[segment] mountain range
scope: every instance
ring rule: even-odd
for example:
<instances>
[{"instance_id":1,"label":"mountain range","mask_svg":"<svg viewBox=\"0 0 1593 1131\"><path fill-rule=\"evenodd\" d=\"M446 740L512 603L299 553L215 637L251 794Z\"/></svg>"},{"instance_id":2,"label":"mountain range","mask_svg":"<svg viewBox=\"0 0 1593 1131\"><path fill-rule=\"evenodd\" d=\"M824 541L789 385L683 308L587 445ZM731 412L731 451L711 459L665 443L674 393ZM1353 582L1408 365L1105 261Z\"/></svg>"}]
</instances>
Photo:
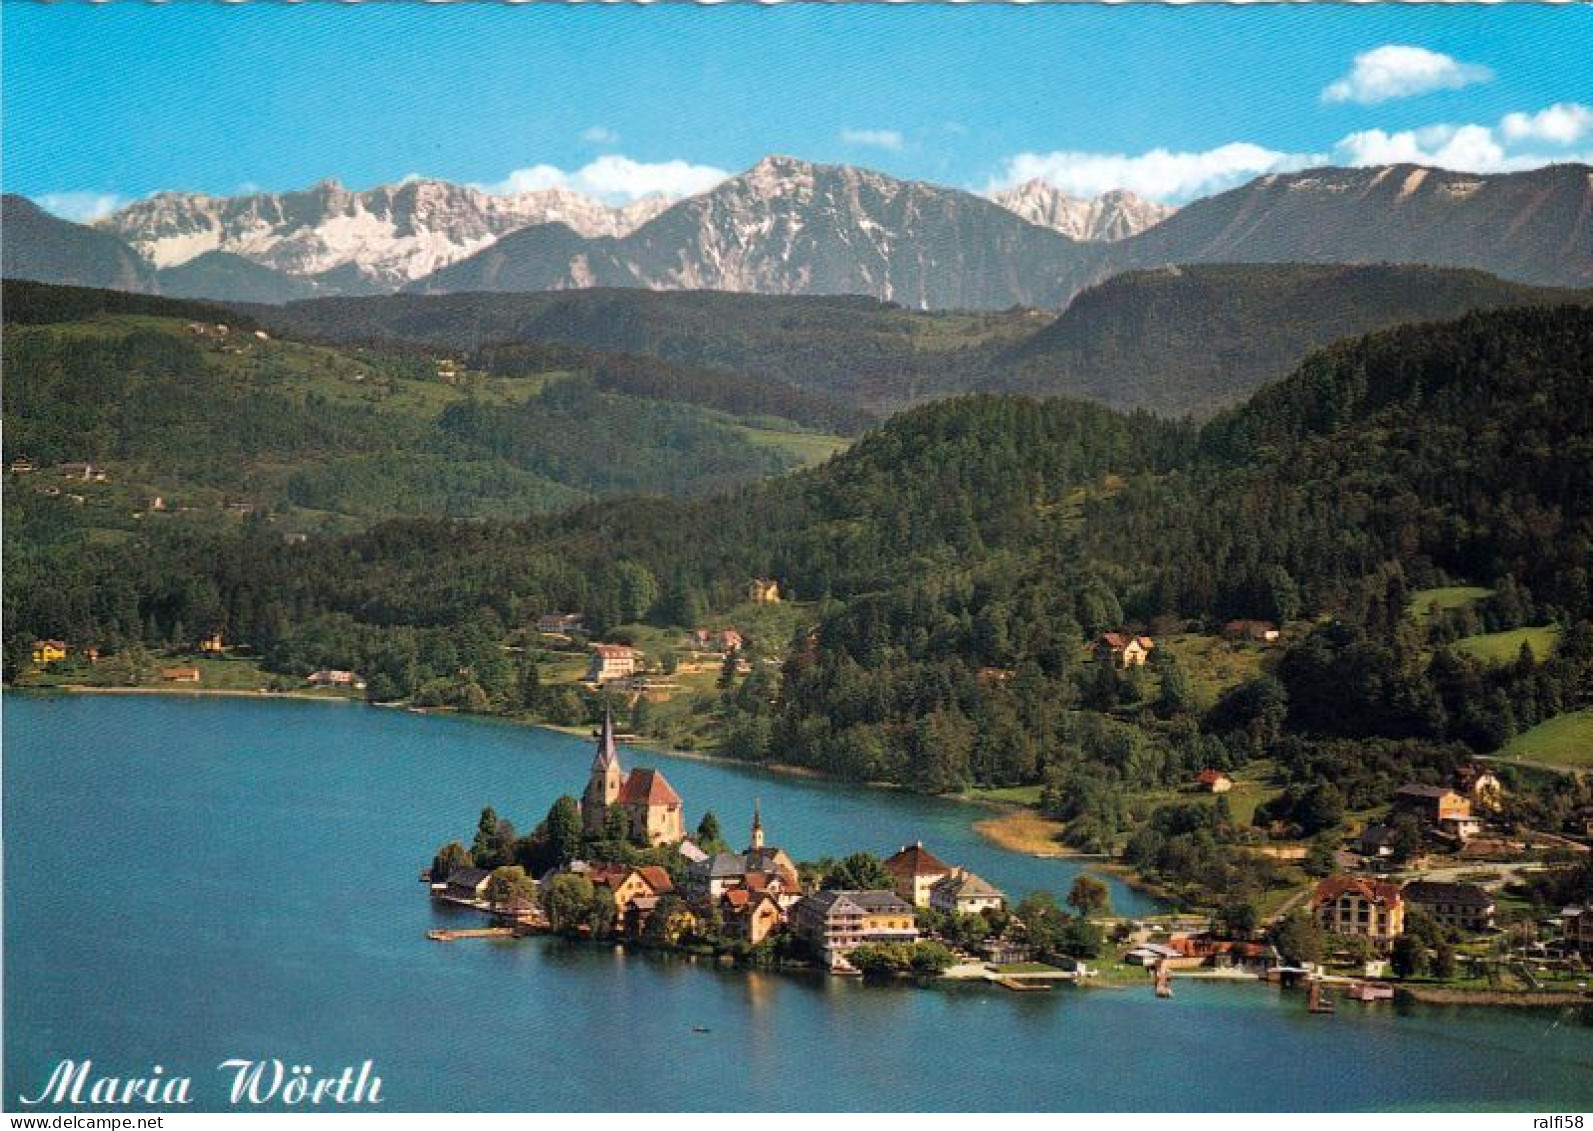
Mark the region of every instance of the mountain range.
<instances>
[{"instance_id":1,"label":"mountain range","mask_svg":"<svg viewBox=\"0 0 1593 1131\"><path fill-rule=\"evenodd\" d=\"M1238 262L1409 263L1478 268L1520 282L1571 287L1593 284L1593 168L1562 164L1519 173L1477 175L1404 165L1270 175L1168 212L1122 192L1079 203L1034 182L991 198L856 168L771 157L704 193L672 203L656 198L615 210L561 189L504 197L434 180L354 192L327 181L305 192L225 198L160 193L88 228L54 219L20 198L7 197L6 275L236 301L279 302L307 296L390 292L525 291L626 287L660 290L705 289L788 295L860 294L919 309L1061 308L1084 288L1123 271L1173 264Z\"/></svg>"}]
</instances>

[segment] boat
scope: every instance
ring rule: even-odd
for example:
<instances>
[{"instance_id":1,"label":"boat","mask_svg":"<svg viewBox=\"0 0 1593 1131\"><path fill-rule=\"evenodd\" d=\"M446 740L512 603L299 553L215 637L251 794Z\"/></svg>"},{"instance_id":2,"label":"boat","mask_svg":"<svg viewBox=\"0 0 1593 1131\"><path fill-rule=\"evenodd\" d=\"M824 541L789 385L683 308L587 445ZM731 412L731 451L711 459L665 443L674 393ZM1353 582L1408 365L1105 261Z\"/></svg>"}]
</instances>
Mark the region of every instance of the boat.
<instances>
[{"instance_id":1,"label":"boat","mask_svg":"<svg viewBox=\"0 0 1593 1131\"><path fill-rule=\"evenodd\" d=\"M1321 981L1313 980L1310 984L1308 1000L1308 1011L1314 1014L1333 1014L1336 1010L1336 1006L1332 996L1323 994Z\"/></svg>"},{"instance_id":2,"label":"boat","mask_svg":"<svg viewBox=\"0 0 1593 1131\"><path fill-rule=\"evenodd\" d=\"M698 1025L691 1028L694 1033L704 1034L709 1033L712 1031L710 1027Z\"/></svg>"},{"instance_id":3,"label":"boat","mask_svg":"<svg viewBox=\"0 0 1593 1131\"><path fill-rule=\"evenodd\" d=\"M1353 1000L1368 1002L1384 1000L1392 1000L1394 996L1394 987L1385 984L1363 983L1354 983L1346 992L1347 996Z\"/></svg>"}]
</instances>

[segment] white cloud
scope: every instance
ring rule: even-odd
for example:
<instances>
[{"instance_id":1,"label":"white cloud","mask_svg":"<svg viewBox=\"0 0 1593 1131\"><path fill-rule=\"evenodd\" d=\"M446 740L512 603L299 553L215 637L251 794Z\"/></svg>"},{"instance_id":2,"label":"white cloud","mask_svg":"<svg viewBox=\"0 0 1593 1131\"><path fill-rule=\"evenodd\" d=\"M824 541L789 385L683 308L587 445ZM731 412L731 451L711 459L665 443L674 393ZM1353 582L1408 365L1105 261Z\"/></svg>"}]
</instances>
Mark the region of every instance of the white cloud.
<instances>
[{"instance_id":1,"label":"white cloud","mask_svg":"<svg viewBox=\"0 0 1593 1131\"><path fill-rule=\"evenodd\" d=\"M69 191L42 194L35 198L36 203L45 210L61 218L76 222L85 223L108 216L126 203L126 199L115 193L84 191Z\"/></svg>"},{"instance_id":2,"label":"white cloud","mask_svg":"<svg viewBox=\"0 0 1593 1131\"><path fill-rule=\"evenodd\" d=\"M986 191L997 191L1034 179L1043 180L1073 195L1089 197L1115 189L1126 189L1156 200L1176 200L1221 191L1263 174L1298 169L1325 162L1325 155L1281 152L1246 142L1234 142L1205 151L1175 152L1159 148L1137 155L1066 151L1047 153L1021 153L1007 160L1001 174L991 180Z\"/></svg>"},{"instance_id":3,"label":"white cloud","mask_svg":"<svg viewBox=\"0 0 1593 1131\"><path fill-rule=\"evenodd\" d=\"M1329 103L1350 102L1370 104L1442 90L1452 90L1493 79L1493 73L1487 66L1460 62L1448 55L1413 46L1387 45L1356 55L1350 72L1329 85L1322 91L1322 100Z\"/></svg>"},{"instance_id":4,"label":"white cloud","mask_svg":"<svg viewBox=\"0 0 1593 1131\"><path fill-rule=\"evenodd\" d=\"M708 190L730 176L726 171L712 166L692 164L682 160L649 163L636 161L620 155L604 155L571 172L546 163L512 171L502 182L475 186L486 192L501 195L539 191L552 188L567 188L614 203L628 202L652 195L678 197L694 195Z\"/></svg>"},{"instance_id":5,"label":"white cloud","mask_svg":"<svg viewBox=\"0 0 1593 1131\"><path fill-rule=\"evenodd\" d=\"M1536 113L1516 112L1505 115L1494 128L1483 124L1435 124L1405 131L1364 130L1346 136L1335 146L1336 159L1350 165L1414 163L1476 173L1508 172L1541 167L1555 162L1587 161L1590 154L1571 151L1570 147L1593 134L1593 109L1576 103L1559 103Z\"/></svg>"},{"instance_id":6,"label":"white cloud","mask_svg":"<svg viewBox=\"0 0 1593 1131\"><path fill-rule=\"evenodd\" d=\"M896 152L901 151L905 142L900 131L889 129L871 129L843 128L840 132L840 140L846 145L870 147Z\"/></svg>"},{"instance_id":7,"label":"white cloud","mask_svg":"<svg viewBox=\"0 0 1593 1131\"><path fill-rule=\"evenodd\" d=\"M580 136L582 141L596 145L610 145L617 144L620 139L618 133L606 127L595 125L583 131Z\"/></svg>"},{"instance_id":8,"label":"white cloud","mask_svg":"<svg viewBox=\"0 0 1593 1131\"><path fill-rule=\"evenodd\" d=\"M1593 108L1578 103L1559 103L1533 114L1517 112L1506 115L1500 122L1500 132L1509 141L1538 141L1558 145L1571 145L1593 134Z\"/></svg>"}]
</instances>

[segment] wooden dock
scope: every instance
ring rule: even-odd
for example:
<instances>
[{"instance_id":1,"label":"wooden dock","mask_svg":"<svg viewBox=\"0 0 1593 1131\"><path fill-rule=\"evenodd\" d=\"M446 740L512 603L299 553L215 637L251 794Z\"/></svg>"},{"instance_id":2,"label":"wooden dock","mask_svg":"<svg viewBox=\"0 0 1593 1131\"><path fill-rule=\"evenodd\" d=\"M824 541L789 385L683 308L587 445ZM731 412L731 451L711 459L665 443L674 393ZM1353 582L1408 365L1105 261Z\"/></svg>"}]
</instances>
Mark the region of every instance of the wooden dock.
<instances>
[{"instance_id":1,"label":"wooden dock","mask_svg":"<svg viewBox=\"0 0 1593 1131\"><path fill-rule=\"evenodd\" d=\"M523 932L513 927L486 927L484 928L450 929L434 929L427 932L428 939L441 942L449 942L463 939L486 938L508 938L517 937Z\"/></svg>"},{"instance_id":2,"label":"wooden dock","mask_svg":"<svg viewBox=\"0 0 1593 1131\"><path fill-rule=\"evenodd\" d=\"M991 979L995 984L1012 991L1023 992L1047 992L1051 990L1051 984L1044 980L1024 979L1012 977L998 977Z\"/></svg>"}]
</instances>

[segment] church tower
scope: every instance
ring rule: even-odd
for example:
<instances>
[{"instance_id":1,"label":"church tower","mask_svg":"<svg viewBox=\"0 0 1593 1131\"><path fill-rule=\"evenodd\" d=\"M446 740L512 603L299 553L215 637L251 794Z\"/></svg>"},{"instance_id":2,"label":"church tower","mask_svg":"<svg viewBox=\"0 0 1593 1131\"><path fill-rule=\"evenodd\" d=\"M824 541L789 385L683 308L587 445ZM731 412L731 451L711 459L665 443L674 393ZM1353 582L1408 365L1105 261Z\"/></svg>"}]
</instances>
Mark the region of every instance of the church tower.
<instances>
[{"instance_id":1,"label":"church tower","mask_svg":"<svg viewBox=\"0 0 1593 1131\"><path fill-rule=\"evenodd\" d=\"M605 717L581 806L584 828L590 834L602 834L609 807L617 802L624 780L624 775L617 755L612 715L611 711L605 711Z\"/></svg>"},{"instance_id":2,"label":"church tower","mask_svg":"<svg viewBox=\"0 0 1593 1131\"><path fill-rule=\"evenodd\" d=\"M761 805L755 798L754 815L751 828L751 839L750 852L760 852L764 846L764 832L761 817Z\"/></svg>"}]
</instances>

